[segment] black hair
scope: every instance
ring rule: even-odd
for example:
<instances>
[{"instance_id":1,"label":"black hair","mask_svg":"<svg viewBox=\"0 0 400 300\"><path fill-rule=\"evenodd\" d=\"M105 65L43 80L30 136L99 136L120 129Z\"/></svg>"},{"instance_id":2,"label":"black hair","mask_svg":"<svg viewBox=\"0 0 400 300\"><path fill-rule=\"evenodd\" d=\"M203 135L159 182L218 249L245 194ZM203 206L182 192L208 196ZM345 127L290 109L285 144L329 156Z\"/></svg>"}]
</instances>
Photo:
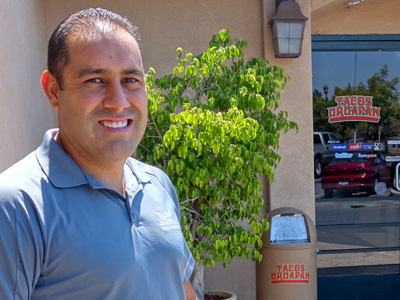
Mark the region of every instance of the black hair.
<instances>
[{"instance_id":1,"label":"black hair","mask_svg":"<svg viewBox=\"0 0 400 300\"><path fill-rule=\"evenodd\" d=\"M63 89L62 74L64 68L69 62L70 58L68 53L67 40L71 33L78 33L86 37L95 36L101 34L110 34L117 29L122 29L126 31L134 38L138 45L141 53L142 53L142 49L140 41L140 35L137 27L133 25L128 19L110 11L100 8L90 8L75 13L71 15L59 24L49 39L48 48L47 67L56 79L61 90Z\"/></svg>"}]
</instances>

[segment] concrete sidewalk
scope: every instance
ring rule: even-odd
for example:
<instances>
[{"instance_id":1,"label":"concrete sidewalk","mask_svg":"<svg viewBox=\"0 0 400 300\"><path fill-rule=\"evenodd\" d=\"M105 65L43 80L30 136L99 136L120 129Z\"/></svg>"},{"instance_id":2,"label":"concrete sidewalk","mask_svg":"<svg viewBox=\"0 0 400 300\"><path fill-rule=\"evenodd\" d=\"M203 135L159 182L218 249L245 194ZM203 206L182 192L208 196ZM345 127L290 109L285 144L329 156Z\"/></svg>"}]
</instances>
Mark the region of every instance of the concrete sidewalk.
<instances>
[{"instance_id":1,"label":"concrete sidewalk","mask_svg":"<svg viewBox=\"0 0 400 300\"><path fill-rule=\"evenodd\" d=\"M390 197L385 197L377 196L365 198L333 198L328 201L321 199L316 202L316 224L318 236L318 246L319 252L317 256L317 264L318 268L326 268L358 266L400 265L400 193L397 192Z\"/></svg>"}]
</instances>

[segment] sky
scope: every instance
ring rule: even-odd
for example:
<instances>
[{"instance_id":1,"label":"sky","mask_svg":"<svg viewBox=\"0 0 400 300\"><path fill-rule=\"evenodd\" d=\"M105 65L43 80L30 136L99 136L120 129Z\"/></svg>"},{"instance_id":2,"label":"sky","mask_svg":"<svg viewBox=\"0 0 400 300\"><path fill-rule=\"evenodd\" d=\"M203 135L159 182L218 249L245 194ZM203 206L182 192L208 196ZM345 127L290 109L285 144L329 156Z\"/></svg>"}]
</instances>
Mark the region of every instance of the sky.
<instances>
[{"instance_id":1,"label":"sky","mask_svg":"<svg viewBox=\"0 0 400 300\"><path fill-rule=\"evenodd\" d=\"M356 79L356 85L360 82L366 84L366 80L381 69L386 64L389 70L389 79L396 77L400 77L400 51L347 51L345 52L312 52L312 76L313 90L317 89L323 93L323 87L326 83L329 88L328 95L328 99L333 95L335 85L345 89L349 83L353 86ZM400 89L399 83L398 90Z\"/></svg>"}]
</instances>

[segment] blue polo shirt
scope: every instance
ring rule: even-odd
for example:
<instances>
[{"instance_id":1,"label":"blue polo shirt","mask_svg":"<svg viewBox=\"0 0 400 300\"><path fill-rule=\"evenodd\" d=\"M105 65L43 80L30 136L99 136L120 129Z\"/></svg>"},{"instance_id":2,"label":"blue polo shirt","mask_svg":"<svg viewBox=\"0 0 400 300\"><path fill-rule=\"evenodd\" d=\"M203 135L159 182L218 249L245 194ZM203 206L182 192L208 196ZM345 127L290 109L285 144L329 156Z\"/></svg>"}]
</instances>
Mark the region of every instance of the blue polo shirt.
<instances>
[{"instance_id":1,"label":"blue polo shirt","mask_svg":"<svg viewBox=\"0 0 400 300\"><path fill-rule=\"evenodd\" d=\"M96 179L81 169L60 147L52 138L58 130L49 130L45 135L42 145L35 151L0 175L0 299L32 299L61 300L82 299L86 300L147 299L185 299L183 286L188 280L193 270L194 262L180 229L180 210L175 190L168 177L159 169L128 158L124 167L125 197L116 190Z\"/></svg>"}]
</instances>

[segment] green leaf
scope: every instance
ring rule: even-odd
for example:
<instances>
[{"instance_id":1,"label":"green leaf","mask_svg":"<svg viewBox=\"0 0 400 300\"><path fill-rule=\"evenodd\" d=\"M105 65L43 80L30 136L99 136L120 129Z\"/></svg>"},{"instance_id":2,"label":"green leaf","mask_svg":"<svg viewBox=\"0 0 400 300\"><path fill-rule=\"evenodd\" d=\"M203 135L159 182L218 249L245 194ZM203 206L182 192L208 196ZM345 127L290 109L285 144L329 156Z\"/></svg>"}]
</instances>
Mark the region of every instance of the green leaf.
<instances>
[{"instance_id":1,"label":"green leaf","mask_svg":"<svg viewBox=\"0 0 400 300\"><path fill-rule=\"evenodd\" d=\"M230 32L226 29L224 29L220 31L219 33L219 37L224 43L226 39L229 33Z\"/></svg>"},{"instance_id":2,"label":"green leaf","mask_svg":"<svg viewBox=\"0 0 400 300\"><path fill-rule=\"evenodd\" d=\"M182 55L182 48L180 47L177 48L178 56L178 60Z\"/></svg>"},{"instance_id":3,"label":"green leaf","mask_svg":"<svg viewBox=\"0 0 400 300\"><path fill-rule=\"evenodd\" d=\"M248 45L244 40L232 40L227 30L221 30L218 34L213 36L207 50L196 56L189 52L182 60L182 48L177 48L178 60L172 73L160 78L155 78L156 71L152 67L146 75L146 86L148 93L148 126L136 154L140 160L157 166L167 173L176 188L181 204L182 231L194 258L210 266L221 260L225 268L236 256L258 260L262 257L254 247L262 245L261 236L268 228L269 224L266 220L256 221L263 208L263 201L261 195L262 184L258 181L257 175L265 176L272 182L274 178L274 170L281 159L277 152L281 135L292 129L298 130L297 124L289 120L287 112L277 111L281 94L289 77L280 67L271 65L266 61L255 57L245 61L243 49Z\"/></svg>"}]
</instances>

